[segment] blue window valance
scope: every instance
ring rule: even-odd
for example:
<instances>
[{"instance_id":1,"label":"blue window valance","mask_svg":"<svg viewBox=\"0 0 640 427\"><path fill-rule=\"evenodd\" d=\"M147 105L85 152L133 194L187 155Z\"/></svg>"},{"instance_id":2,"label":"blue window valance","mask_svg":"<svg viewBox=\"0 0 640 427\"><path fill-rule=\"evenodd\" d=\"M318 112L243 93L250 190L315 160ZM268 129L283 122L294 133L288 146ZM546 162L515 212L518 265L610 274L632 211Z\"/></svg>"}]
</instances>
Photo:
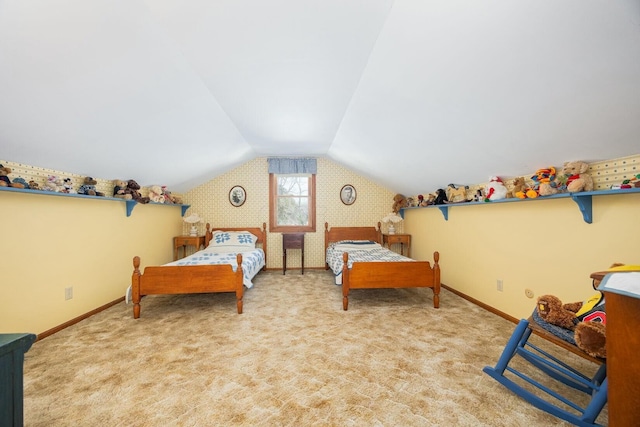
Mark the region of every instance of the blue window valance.
<instances>
[{"instance_id":1,"label":"blue window valance","mask_svg":"<svg viewBox=\"0 0 640 427\"><path fill-rule=\"evenodd\" d=\"M268 172L276 174L317 174L317 159L313 158L268 158Z\"/></svg>"}]
</instances>

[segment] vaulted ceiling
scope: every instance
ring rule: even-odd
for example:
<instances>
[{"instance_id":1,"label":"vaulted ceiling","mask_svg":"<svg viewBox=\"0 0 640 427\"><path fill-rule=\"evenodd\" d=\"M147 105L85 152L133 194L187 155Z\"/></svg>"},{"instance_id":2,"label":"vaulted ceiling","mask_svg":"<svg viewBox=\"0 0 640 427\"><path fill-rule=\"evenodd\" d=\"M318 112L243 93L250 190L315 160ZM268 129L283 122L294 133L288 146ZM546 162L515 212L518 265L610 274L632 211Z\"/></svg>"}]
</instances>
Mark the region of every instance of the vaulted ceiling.
<instances>
[{"instance_id":1,"label":"vaulted ceiling","mask_svg":"<svg viewBox=\"0 0 640 427\"><path fill-rule=\"evenodd\" d=\"M134 178L144 185L163 184L180 193L260 156L324 156L396 192L415 194L454 184L485 183L491 175L514 177L569 160L597 161L640 153L640 1L634 0L69 0L0 0L0 159L109 179Z\"/></svg>"}]
</instances>

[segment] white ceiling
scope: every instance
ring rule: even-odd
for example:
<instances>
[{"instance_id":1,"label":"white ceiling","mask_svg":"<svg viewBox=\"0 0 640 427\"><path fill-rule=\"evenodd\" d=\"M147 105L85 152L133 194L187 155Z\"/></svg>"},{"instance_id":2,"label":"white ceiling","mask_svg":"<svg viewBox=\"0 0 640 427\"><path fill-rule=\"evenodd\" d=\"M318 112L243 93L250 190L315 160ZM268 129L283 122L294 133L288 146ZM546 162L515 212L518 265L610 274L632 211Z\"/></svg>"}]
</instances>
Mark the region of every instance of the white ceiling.
<instances>
[{"instance_id":1,"label":"white ceiling","mask_svg":"<svg viewBox=\"0 0 640 427\"><path fill-rule=\"evenodd\" d=\"M410 194L432 191L451 182L465 184L485 183L492 174L510 178L570 160L598 161L640 153L640 0L90 0L0 0L0 159L109 179L134 178L143 185L162 184L180 193L260 156L325 156L395 192Z\"/></svg>"}]
</instances>

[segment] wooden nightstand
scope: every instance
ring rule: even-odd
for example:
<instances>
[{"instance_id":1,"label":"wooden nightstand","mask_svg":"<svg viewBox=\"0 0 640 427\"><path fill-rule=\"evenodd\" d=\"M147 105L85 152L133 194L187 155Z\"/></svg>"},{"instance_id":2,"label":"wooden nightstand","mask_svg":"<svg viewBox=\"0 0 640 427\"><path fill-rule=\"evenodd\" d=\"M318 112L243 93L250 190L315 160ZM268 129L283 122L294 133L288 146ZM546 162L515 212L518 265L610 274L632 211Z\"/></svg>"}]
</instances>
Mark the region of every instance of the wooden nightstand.
<instances>
[{"instance_id":1,"label":"wooden nightstand","mask_svg":"<svg viewBox=\"0 0 640 427\"><path fill-rule=\"evenodd\" d=\"M400 254L404 256L404 246L406 245L407 250L407 254L406 256L410 258L411 235L407 234L383 234L383 240L382 245L385 246L385 245L390 249L393 244L401 244L401 249Z\"/></svg>"},{"instance_id":2,"label":"wooden nightstand","mask_svg":"<svg viewBox=\"0 0 640 427\"><path fill-rule=\"evenodd\" d=\"M283 276L286 272L286 257L288 249L301 249L301 273L304 274L304 233L283 233Z\"/></svg>"},{"instance_id":3,"label":"wooden nightstand","mask_svg":"<svg viewBox=\"0 0 640 427\"><path fill-rule=\"evenodd\" d=\"M182 247L183 258L187 256L186 249L187 246L194 246L196 251L200 250L200 247L204 245L205 241L205 236L175 236L174 239L174 261L179 259L178 256L178 248Z\"/></svg>"}]
</instances>

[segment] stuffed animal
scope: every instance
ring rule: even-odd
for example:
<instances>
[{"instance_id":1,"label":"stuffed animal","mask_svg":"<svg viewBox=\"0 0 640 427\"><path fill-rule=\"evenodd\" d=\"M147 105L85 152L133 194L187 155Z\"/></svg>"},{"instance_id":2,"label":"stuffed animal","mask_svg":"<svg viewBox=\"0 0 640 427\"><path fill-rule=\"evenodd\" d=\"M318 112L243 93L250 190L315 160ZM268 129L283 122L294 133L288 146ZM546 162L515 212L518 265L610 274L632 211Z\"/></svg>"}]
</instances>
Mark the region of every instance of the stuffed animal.
<instances>
[{"instance_id":1,"label":"stuffed animal","mask_svg":"<svg viewBox=\"0 0 640 427\"><path fill-rule=\"evenodd\" d=\"M71 178L64 178L63 181L63 188L62 192L70 194L77 194L77 192L73 187L73 182Z\"/></svg>"},{"instance_id":2,"label":"stuffed animal","mask_svg":"<svg viewBox=\"0 0 640 427\"><path fill-rule=\"evenodd\" d=\"M537 170L535 175L530 178L538 185L537 191L538 195L543 196L547 196L552 195L558 193L557 184L555 181L556 179L556 170L553 166L551 167Z\"/></svg>"},{"instance_id":3,"label":"stuffed animal","mask_svg":"<svg viewBox=\"0 0 640 427\"><path fill-rule=\"evenodd\" d=\"M577 347L593 357L606 358L606 312L604 295L597 290L600 280L593 280L593 288L598 292L583 302L576 302L564 304L554 295L545 295L538 298L538 304L536 310L539 316L548 323L573 331ZM608 271L626 270L635 266L625 266L619 263L613 263Z\"/></svg>"},{"instance_id":4,"label":"stuffed animal","mask_svg":"<svg viewBox=\"0 0 640 427\"><path fill-rule=\"evenodd\" d=\"M485 202L495 201L505 199L507 195L507 189L502 180L496 176L492 176L490 180L485 189Z\"/></svg>"},{"instance_id":5,"label":"stuffed animal","mask_svg":"<svg viewBox=\"0 0 640 427\"><path fill-rule=\"evenodd\" d=\"M511 188L507 193L507 198L513 198L517 197L515 193L522 192L526 187L526 185L523 177L515 177L511 182Z\"/></svg>"},{"instance_id":6,"label":"stuffed animal","mask_svg":"<svg viewBox=\"0 0 640 427\"><path fill-rule=\"evenodd\" d=\"M538 193L535 189L528 186L525 181L524 177L518 177L513 180L513 188L511 191L512 197L523 199L530 198L534 198L538 197Z\"/></svg>"},{"instance_id":7,"label":"stuffed animal","mask_svg":"<svg viewBox=\"0 0 640 427\"><path fill-rule=\"evenodd\" d=\"M97 196L101 197L104 196L104 193L97 191L96 188L97 180L89 176L84 178L83 183L78 190L77 193L80 194L92 196Z\"/></svg>"},{"instance_id":8,"label":"stuffed animal","mask_svg":"<svg viewBox=\"0 0 640 427\"><path fill-rule=\"evenodd\" d=\"M172 199L171 193L167 188L166 186L161 186L161 193L165 204L174 204L173 197Z\"/></svg>"},{"instance_id":9,"label":"stuffed animal","mask_svg":"<svg viewBox=\"0 0 640 427\"><path fill-rule=\"evenodd\" d=\"M405 195L400 194L396 194L393 199L394 202L392 206L392 210L394 213L398 213L401 209L407 206L406 199Z\"/></svg>"},{"instance_id":10,"label":"stuffed animal","mask_svg":"<svg viewBox=\"0 0 640 427\"><path fill-rule=\"evenodd\" d=\"M12 186L18 188L30 189L30 187L28 183L24 178L20 177L16 178L15 178L12 183Z\"/></svg>"},{"instance_id":11,"label":"stuffed animal","mask_svg":"<svg viewBox=\"0 0 640 427\"><path fill-rule=\"evenodd\" d=\"M164 203L164 197L162 194L162 190L161 186L157 185L153 185L149 187L148 191L148 195L151 202L158 203Z\"/></svg>"},{"instance_id":12,"label":"stuffed animal","mask_svg":"<svg viewBox=\"0 0 640 427\"><path fill-rule=\"evenodd\" d=\"M636 174L627 179L623 180L621 184L617 184L611 185L610 189L614 190L623 189L640 188L640 174Z\"/></svg>"},{"instance_id":13,"label":"stuffed animal","mask_svg":"<svg viewBox=\"0 0 640 427\"><path fill-rule=\"evenodd\" d=\"M448 198L446 193L444 189L437 189L435 193L435 198L433 202L434 205L442 205L448 203Z\"/></svg>"},{"instance_id":14,"label":"stuffed animal","mask_svg":"<svg viewBox=\"0 0 640 427\"><path fill-rule=\"evenodd\" d=\"M35 190L40 190L40 187L38 183L32 180L30 180L28 184L30 189Z\"/></svg>"},{"instance_id":15,"label":"stuffed animal","mask_svg":"<svg viewBox=\"0 0 640 427\"><path fill-rule=\"evenodd\" d=\"M606 352L605 340L606 334L606 316L604 296L600 291L585 301L563 304L555 295L544 295L538 298L537 313L542 319L549 323L569 330L574 331L574 338L578 347L587 353L595 357L606 358Z\"/></svg>"},{"instance_id":16,"label":"stuffed animal","mask_svg":"<svg viewBox=\"0 0 640 427\"><path fill-rule=\"evenodd\" d=\"M589 166L586 162L580 161L573 161L571 162L565 162L563 168L562 172L567 178L566 185L566 189L568 192L572 192L593 191L593 180L590 174L587 173Z\"/></svg>"},{"instance_id":17,"label":"stuffed animal","mask_svg":"<svg viewBox=\"0 0 640 427\"><path fill-rule=\"evenodd\" d=\"M131 200L132 199L132 195L126 193L127 183L128 182L123 180L119 180L115 179L117 180L113 180L114 187L113 192L113 197L115 198L119 198L127 200Z\"/></svg>"},{"instance_id":18,"label":"stuffed animal","mask_svg":"<svg viewBox=\"0 0 640 427\"><path fill-rule=\"evenodd\" d=\"M8 187L21 188L25 188L20 182L16 182L15 179L12 183L8 176L12 171L9 167L4 167L4 166L0 164L0 186Z\"/></svg>"},{"instance_id":19,"label":"stuffed animal","mask_svg":"<svg viewBox=\"0 0 640 427\"><path fill-rule=\"evenodd\" d=\"M469 201L466 196L466 192L469 187L465 186L456 187L455 184L449 184L447 188L447 195L448 203L456 203L467 202Z\"/></svg>"},{"instance_id":20,"label":"stuffed animal","mask_svg":"<svg viewBox=\"0 0 640 427\"><path fill-rule=\"evenodd\" d=\"M139 191L141 187L135 180L131 179L127 181L127 186L125 190L125 194L131 195L132 199L139 203L143 203L144 204L149 203L150 200L149 197L143 197Z\"/></svg>"},{"instance_id":21,"label":"stuffed animal","mask_svg":"<svg viewBox=\"0 0 640 427\"><path fill-rule=\"evenodd\" d=\"M64 190L63 181L61 178L55 175L49 175L45 183L44 190L47 191L57 192L61 192Z\"/></svg>"},{"instance_id":22,"label":"stuffed animal","mask_svg":"<svg viewBox=\"0 0 640 427\"><path fill-rule=\"evenodd\" d=\"M162 190L163 196L165 199L165 203L168 204L182 204L182 198L179 196L175 196L168 190L167 190L166 186L162 186Z\"/></svg>"},{"instance_id":23,"label":"stuffed animal","mask_svg":"<svg viewBox=\"0 0 640 427\"><path fill-rule=\"evenodd\" d=\"M484 196L482 192L482 189L477 189L473 197L473 201L476 202L481 202L484 200Z\"/></svg>"}]
</instances>

